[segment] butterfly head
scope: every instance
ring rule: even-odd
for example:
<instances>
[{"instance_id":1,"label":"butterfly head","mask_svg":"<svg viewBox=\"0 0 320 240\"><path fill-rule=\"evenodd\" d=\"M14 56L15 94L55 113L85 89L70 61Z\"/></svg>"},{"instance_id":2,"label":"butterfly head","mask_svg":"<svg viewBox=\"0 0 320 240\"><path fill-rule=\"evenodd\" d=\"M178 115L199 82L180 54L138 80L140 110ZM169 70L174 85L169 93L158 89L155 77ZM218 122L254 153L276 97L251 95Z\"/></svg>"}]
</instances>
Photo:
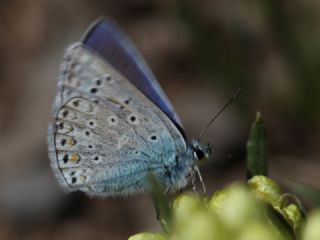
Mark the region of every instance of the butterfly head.
<instances>
[{"instance_id":1,"label":"butterfly head","mask_svg":"<svg viewBox=\"0 0 320 240\"><path fill-rule=\"evenodd\" d=\"M208 160L210 157L212 151L210 146L208 145L210 144L203 144L196 140L192 140L191 145L191 150L192 150L195 161L197 161Z\"/></svg>"}]
</instances>

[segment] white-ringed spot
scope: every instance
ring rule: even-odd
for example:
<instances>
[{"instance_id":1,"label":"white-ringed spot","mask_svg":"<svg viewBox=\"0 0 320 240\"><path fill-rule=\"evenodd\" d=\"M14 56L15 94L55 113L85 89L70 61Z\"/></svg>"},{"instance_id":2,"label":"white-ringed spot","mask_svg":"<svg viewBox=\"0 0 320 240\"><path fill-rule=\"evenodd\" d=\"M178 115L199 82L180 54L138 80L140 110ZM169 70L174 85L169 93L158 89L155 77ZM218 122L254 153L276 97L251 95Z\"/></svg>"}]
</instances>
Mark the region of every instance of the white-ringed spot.
<instances>
[{"instance_id":1,"label":"white-ringed spot","mask_svg":"<svg viewBox=\"0 0 320 240\"><path fill-rule=\"evenodd\" d=\"M93 128L96 126L96 121L92 119L87 122L88 127Z\"/></svg>"},{"instance_id":2,"label":"white-ringed spot","mask_svg":"<svg viewBox=\"0 0 320 240\"><path fill-rule=\"evenodd\" d=\"M91 94L94 94L98 92L98 89L96 88L91 88L90 91Z\"/></svg>"},{"instance_id":3,"label":"white-ringed spot","mask_svg":"<svg viewBox=\"0 0 320 240\"><path fill-rule=\"evenodd\" d=\"M108 119L109 124L112 125L117 125L118 121L118 118L115 116L110 116Z\"/></svg>"},{"instance_id":4,"label":"white-ringed spot","mask_svg":"<svg viewBox=\"0 0 320 240\"><path fill-rule=\"evenodd\" d=\"M157 142L158 140L158 139L157 135L153 134L154 135L151 135L149 139L153 142Z\"/></svg>"},{"instance_id":5,"label":"white-ringed spot","mask_svg":"<svg viewBox=\"0 0 320 240\"><path fill-rule=\"evenodd\" d=\"M130 114L127 119L129 123L137 125L139 124L139 120L137 116L133 114Z\"/></svg>"},{"instance_id":6,"label":"white-ringed spot","mask_svg":"<svg viewBox=\"0 0 320 240\"><path fill-rule=\"evenodd\" d=\"M100 156L96 155L92 157L92 161L95 163L101 163L102 159Z\"/></svg>"}]
</instances>

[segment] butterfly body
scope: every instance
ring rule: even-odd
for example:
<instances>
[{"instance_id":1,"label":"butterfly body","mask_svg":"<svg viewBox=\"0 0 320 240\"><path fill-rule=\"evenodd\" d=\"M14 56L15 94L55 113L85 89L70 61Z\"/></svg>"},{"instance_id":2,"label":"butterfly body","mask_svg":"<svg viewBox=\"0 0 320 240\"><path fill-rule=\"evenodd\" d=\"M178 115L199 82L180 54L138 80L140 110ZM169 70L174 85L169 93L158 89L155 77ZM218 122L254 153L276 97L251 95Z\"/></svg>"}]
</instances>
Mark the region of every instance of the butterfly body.
<instances>
[{"instance_id":1,"label":"butterfly body","mask_svg":"<svg viewBox=\"0 0 320 240\"><path fill-rule=\"evenodd\" d=\"M183 132L179 127L180 122L157 82L150 78L150 73L137 53L133 55L132 47L127 48L121 41L122 33L112 33L103 39L108 42L116 39L110 49L103 48L104 55L100 55L96 48L101 45L82 42L72 45L66 52L59 79L57 94L53 108L53 122L49 128L48 140L51 164L60 183L68 190L80 190L93 195L117 196L129 195L143 191L148 187L147 176L151 171L167 189L174 191L187 185L191 173L197 160L193 147L187 144ZM115 26L105 19L96 25L103 26L102 31L109 30ZM89 41L99 29L90 32ZM148 76L145 81L141 76ZM134 55L136 61L131 62Z\"/></svg>"}]
</instances>

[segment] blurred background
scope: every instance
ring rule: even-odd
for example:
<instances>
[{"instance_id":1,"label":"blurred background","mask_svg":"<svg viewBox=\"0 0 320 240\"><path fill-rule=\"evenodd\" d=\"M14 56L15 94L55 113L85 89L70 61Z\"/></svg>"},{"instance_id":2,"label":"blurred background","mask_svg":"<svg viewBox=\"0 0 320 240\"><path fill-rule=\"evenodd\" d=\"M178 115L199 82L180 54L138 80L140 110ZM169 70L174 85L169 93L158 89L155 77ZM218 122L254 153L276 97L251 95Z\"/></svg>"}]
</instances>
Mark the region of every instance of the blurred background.
<instances>
[{"instance_id":1,"label":"blurred background","mask_svg":"<svg viewBox=\"0 0 320 240\"><path fill-rule=\"evenodd\" d=\"M64 50L70 44L78 40L91 22L101 15L109 16L119 23L136 45L157 77L181 118L188 137L197 137L212 114L218 111L238 87L244 88L242 95L209 129L206 139L217 151L233 155L228 157L221 153L214 154L212 162L201 169L209 194L231 182L245 180L245 146L251 124L258 110L262 112L268 131L270 176L285 185L287 180L294 179L320 188L320 27L320 2L315 0L302 1L296 0L191 0L183 1L155 0L87 1L13 0L0 2L0 239L114 239L127 239L130 235L144 230L155 231L160 228L149 196L142 195L127 199L112 199L90 198L81 193L65 194L57 185L49 166L46 140L52 102L55 94L57 77Z\"/></svg>"}]
</instances>

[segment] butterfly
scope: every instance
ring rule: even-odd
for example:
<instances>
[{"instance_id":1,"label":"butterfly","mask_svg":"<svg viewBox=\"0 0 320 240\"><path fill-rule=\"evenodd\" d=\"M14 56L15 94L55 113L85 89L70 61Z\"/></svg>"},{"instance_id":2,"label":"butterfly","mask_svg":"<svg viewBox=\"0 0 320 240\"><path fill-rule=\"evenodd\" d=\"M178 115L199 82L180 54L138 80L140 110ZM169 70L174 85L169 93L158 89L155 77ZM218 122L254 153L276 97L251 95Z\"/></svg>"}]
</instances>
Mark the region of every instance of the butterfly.
<instances>
[{"instance_id":1,"label":"butterfly","mask_svg":"<svg viewBox=\"0 0 320 240\"><path fill-rule=\"evenodd\" d=\"M60 184L68 191L82 191L91 195L114 196L126 196L142 192L148 189L148 173L152 173L164 187L168 191L176 191L185 187L189 182L197 169L198 160L209 157L211 150L207 144L201 144L198 140L187 141L181 122L167 97L142 57L129 39L112 20L102 18L93 23L80 42L73 44L66 50L58 81L57 92L53 105L52 121L49 125L48 136L48 151L52 168Z\"/></svg>"}]
</instances>

